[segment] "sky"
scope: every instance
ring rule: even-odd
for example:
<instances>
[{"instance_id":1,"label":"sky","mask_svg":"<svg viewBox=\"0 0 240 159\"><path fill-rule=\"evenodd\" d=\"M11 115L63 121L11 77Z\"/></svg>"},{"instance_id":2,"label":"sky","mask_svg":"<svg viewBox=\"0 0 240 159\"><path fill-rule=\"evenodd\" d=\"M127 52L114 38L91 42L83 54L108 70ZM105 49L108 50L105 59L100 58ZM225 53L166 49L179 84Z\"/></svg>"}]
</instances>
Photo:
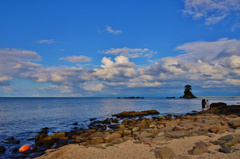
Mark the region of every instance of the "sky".
<instances>
[{"instance_id":1,"label":"sky","mask_svg":"<svg viewBox=\"0 0 240 159\"><path fill-rule=\"evenodd\" d=\"M114 97L137 96L152 97L183 96L184 86L188 84L192 86L192 91L195 96L240 96L240 0L154 0L150 1L136 0L87 0L67 0L0 0L0 97Z\"/></svg>"}]
</instances>

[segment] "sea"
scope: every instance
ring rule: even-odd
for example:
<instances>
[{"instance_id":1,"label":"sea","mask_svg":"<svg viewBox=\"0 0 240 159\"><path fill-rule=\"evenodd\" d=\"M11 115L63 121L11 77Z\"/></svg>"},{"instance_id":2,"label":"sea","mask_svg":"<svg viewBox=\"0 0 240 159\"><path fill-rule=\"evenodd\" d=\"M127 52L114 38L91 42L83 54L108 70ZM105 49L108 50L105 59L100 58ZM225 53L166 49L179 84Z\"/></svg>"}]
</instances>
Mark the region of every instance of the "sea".
<instances>
[{"instance_id":1,"label":"sea","mask_svg":"<svg viewBox=\"0 0 240 159\"><path fill-rule=\"evenodd\" d=\"M168 114L177 115L183 115L195 111L201 111L201 103L202 97L194 99L167 99L164 97L146 97L143 99L119 99L112 97L80 97L76 98L64 97L54 97L56 98L48 97L0 97L0 146L3 146L8 150L4 153L0 153L0 158L7 158L6 156L11 155L13 148L18 148L25 144L34 145L34 138L42 129L47 127L49 131L48 135L58 132L66 131L68 132L74 129L79 128L87 129L87 125L91 123L90 118L97 118L97 120L103 120L107 118L112 118L112 115L125 111L141 111L154 109L164 116ZM229 105L240 105L240 96L234 97L205 97L210 103L217 102L223 102ZM14 143L8 140L12 137L14 137L14 141L19 140L21 143ZM71 125L74 123L78 123L78 125Z\"/></svg>"}]
</instances>

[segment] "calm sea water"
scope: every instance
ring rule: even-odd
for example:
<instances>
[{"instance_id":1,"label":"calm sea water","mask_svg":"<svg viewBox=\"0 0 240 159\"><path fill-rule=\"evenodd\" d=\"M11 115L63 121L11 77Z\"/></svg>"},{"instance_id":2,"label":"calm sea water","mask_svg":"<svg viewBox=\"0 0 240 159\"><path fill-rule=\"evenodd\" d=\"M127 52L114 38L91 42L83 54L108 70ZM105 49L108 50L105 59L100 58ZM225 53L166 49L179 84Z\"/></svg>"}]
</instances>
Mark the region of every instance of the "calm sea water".
<instances>
[{"instance_id":1,"label":"calm sea water","mask_svg":"<svg viewBox=\"0 0 240 159\"><path fill-rule=\"evenodd\" d=\"M0 146L5 146L9 150L14 147L19 147L24 144L34 144L34 140L28 141L29 138L34 138L41 129L41 128L48 127L50 128L50 134L55 132L70 131L74 126L70 124L77 122L79 126L85 128L90 122L90 118L96 118L100 120L111 117L115 114L125 111L140 111L154 109L160 112L161 115L166 115L170 113L174 115L179 115L187 113L193 110L200 111L201 109L201 98L195 99L174 99L158 98L135 99L98 98L0 98ZM230 105L236 104L240 101L240 97L205 97L211 102L224 102ZM20 141L20 144L5 143L7 138L11 137L11 136ZM0 157L5 155L7 154L0 154Z\"/></svg>"}]
</instances>

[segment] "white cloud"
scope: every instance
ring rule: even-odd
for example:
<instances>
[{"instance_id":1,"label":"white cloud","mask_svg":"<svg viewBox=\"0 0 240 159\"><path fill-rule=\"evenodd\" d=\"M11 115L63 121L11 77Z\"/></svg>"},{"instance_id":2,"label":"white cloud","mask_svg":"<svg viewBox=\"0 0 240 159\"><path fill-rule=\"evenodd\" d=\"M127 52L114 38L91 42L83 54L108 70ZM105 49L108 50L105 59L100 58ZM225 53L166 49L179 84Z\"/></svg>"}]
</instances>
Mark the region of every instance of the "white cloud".
<instances>
[{"instance_id":1,"label":"white cloud","mask_svg":"<svg viewBox=\"0 0 240 159\"><path fill-rule=\"evenodd\" d=\"M195 19L205 18L205 24L208 25L215 24L222 20L223 19L231 15L232 14L235 14L236 11L240 11L240 0L184 0L185 9L182 11L187 15L191 15Z\"/></svg>"},{"instance_id":2,"label":"white cloud","mask_svg":"<svg viewBox=\"0 0 240 159\"><path fill-rule=\"evenodd\" d=\"M123 33L122 32L122 30L113 30L112 27L107 25L106 28L106 30L110 33L112 33L116 35L117 34Z\"/></svg>"},{"instance_id":3,"label":"white cloud","mask_svg":"<svg viewBox=\"0 0 240 159\"><path fill-rule=\"evenodd\" d=\"M54 39L48 39L46 40L38 40L38 43L41 44L50 44L54 43Z\"/></svg>"},{"instance_id":4,"label":"white cloud","mask_svg":"<svg viewBox=\"0 0 240 159\"><path fill-rule=\"evenodd\" d=\"M152 50L150 50L146 48L142 49L138 48L130 48L125 47L121 48L111 48L111 49L106 51L106 50L99 51L100 53L109 54L119 55L117 54L131 58L143 57L147 57L150 58L155 54L157 54L157 52Z\"/></svg>"},{"instance_id":5,"label":"white cloud","mask_svg":"<svg viewBox=\"0 0 240 159\"><path fill-rule=\"evenodd\" d=\"M103 84L99 84L95 86L88 86L82 87L86 90L91 91L101 91L103 87Z\"/></svg>"},{"instance_id":6,"label":"white cloud","mask_svg":"<svg viewBox=\"0 0 240 159\"><path fill-rule=\"evenodd\" d=\"M88 57L82 55L80 56L71 56L59 58L59 60L65 60L71 62L88 62L92 60L90 59L92 58Z\"/></svg>"},{"instance_id":7,"label":"white cloud","mask_svg":"<svg viewBox=\"0 0 240 159\"><path fill-rule=\"evenodd\" d=\"M185 54L179 55L178 58L188 61L196 61L200 59L200 60L205 61L210 61L214 58L220 56L225 56L228 54L234 55L240 48L240 40L234 39L222 38L217 41L210 42L202 41L192 42L186 43L177 47L176 50L180 50L184 51Z\"/></svg>"}]
</instances>

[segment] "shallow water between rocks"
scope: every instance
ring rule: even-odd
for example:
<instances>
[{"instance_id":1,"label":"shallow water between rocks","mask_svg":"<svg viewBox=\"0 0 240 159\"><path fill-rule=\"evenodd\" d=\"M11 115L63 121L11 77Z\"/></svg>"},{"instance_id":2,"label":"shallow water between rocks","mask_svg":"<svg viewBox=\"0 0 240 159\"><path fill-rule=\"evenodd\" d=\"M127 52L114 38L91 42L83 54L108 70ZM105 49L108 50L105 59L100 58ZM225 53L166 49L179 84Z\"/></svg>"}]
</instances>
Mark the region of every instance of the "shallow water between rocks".
<instances>
[{"instance_id":1,"label":"shallow water between rocks","mask_svg":"<svg viewBox=\"0 0 240 159\"><path fill-rule=\"evenodd\" d=\"M123 111L139 111L155 109L161 113L159 114L164 116L168 114L177 115L182 115L190 112L194 110L199 112L201 109L201 103L202 97L195 99L167 99L164 97L152 97L154 98L147 97L143 99L121 99L100 97L98 98L94 97L84 98L85 97L77 98L8 98L2 97L0 100L0 146L4 146L7 150L6 152L0 154L0 158L9 158L9 155L15 155L11 152L14 148L18 148L25 144L34 145L34 138L43 128L48 127L49 132L48 135L58 132L65 131L69 131L73 129L86 128L89 123L91 118L97 118L97 120L103 120L106 118L111 118L113 114L119 113ZM240 97L205 97L210 103L217 102L223 102L229 105L235 105L240 101ZM71 125L74 123L78 123L78 125ZM10 138L14 136L14 139Z\"/></svg>"}]
</instances>

